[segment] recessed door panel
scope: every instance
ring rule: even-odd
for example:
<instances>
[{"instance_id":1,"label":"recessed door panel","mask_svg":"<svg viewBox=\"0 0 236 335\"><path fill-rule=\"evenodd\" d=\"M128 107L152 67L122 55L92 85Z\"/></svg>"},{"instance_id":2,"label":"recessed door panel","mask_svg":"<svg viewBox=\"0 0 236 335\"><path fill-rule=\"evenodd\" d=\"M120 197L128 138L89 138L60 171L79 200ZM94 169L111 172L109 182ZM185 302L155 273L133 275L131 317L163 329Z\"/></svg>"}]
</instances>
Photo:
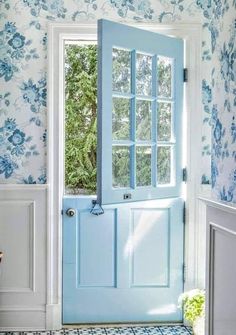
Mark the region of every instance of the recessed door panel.
<instances>
[{"instance_id":1,"label":"recessed door panel","mask_svg":"<svg viewBox=\"0 0 236 335\"><path fill-rule=\"evenodd\" d=\"M76 233L77 237L77 258L76 262L77 274L77 287L115 287L116 270L115 266L116 258L116 214L115 210L108 210L101 216L97 217L87 212L83 212L79 214Z\"/></svg>"},{"instance_id":2,"label":"recessed door panel","mask_svg":"<svg viewBox=\"0 0 236 335\"><path fill-rule=\"evenodd\" d=\"M170 220L169 209L132 209L131 238L132 276L131 287L154 287L163 286L167 287L169 284L169 259L170 237Z\"/></svg>"}]
</instances>

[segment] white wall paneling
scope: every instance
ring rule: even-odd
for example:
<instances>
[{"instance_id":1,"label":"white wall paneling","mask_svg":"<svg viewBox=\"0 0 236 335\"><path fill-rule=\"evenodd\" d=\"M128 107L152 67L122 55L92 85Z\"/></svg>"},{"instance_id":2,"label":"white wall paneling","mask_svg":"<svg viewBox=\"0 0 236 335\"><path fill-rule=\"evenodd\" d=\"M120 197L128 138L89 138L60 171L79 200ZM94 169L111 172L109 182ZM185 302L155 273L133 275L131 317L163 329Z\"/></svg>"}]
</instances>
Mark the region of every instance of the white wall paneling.
<instances>
[{"instance_id":1,"label":"white wall paneling","mask_svg":"<svg viewBox=\"0 0 236 335\"><path fill-rule=\"evenodd\" d=\"M231 335L235 333L236 325L236 292L235 288L236 268L236 261L235 257L236 253L236 206L225 204L207 200L206 202L207 206L207 251L206 261L207 266L206 279L206 335Z\"/></svg>"},{"instance_id":2,"label":"white wall paneling","mask_svg":"<svg viewBox=\"0 0 236 335\"><path fill-rule=\"evenodd\" d=\"M27 329L45 329L46 321L46 266L47 262L46 251L46 234L47 228L46 224L47 186L29 185L0 185L0 249L4 254L0 267L0 330Z\"/></svg>"}]
</instances>

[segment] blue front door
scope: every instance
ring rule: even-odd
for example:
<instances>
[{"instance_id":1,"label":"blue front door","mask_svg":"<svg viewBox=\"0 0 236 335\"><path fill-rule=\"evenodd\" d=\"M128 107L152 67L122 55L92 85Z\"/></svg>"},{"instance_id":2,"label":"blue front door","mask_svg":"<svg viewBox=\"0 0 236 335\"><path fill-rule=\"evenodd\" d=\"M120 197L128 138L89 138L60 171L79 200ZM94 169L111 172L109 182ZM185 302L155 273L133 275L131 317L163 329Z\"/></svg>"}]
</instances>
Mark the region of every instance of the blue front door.
<instances>
[{"instance_id":1,"label":"blue front door","mask_svg":"<svg viewBox=\"0 0 236 335\"><path fill-rule=\"evenodd\" d=\"M182 313L178 306L178 299L183 290L183 200L181 196L182 156L181 151L183 82L182 78L183 62L183 41L102 20L98 26L99 40L98 152L98 202L102 205L104 213L98 216L91 213L92 201L97 199L89 196L65 196L63 200L63 323L142 322L152 321L167 322L175 322L182 321ZM70 207L75 212L67 212Z\"/></svg>"}]
</instances>

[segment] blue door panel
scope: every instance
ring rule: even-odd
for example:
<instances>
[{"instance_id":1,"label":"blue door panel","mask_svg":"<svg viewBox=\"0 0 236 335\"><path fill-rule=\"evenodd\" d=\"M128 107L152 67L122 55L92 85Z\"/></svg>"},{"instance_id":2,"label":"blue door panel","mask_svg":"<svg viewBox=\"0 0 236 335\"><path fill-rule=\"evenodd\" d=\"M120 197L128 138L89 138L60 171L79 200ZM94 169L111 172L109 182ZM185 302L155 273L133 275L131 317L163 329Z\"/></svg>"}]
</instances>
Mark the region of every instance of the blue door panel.
<instances>
[{"instance_id":1,"label":"blue door panel","mask_svg":"<svg viewBox=\"0 0 236 335\"><path fill-rule=\"evenodd\" d=\"M98 184L98 202L104 204L118 203L181 196L182 174L182 132L183 92L183 40L162 35L102 19L98 21L98 54L99 58L98 73ZM130 137L125 139L113 139L113 98L122 98L131 99L130 108ZM113 148L123 146L129 149L129 159L130 181L127 186L114 187L113 168ZM125 91L116 87L114 89L113 66L113 49L124 50L131 56L127 67L130 71L124 81L131 80L131 86ZM136 131L137 125L135 121L137 114L137 102L137 101L151 101L152 111L151 138L147 140L138 140ZM137 164L136 153L136 148L145 144L151 147L151 180L150 185L139 187L136 168ZM172 176L170 183L164 185L158 181L157 168L158 150L161 145L170 145L172 149L172 166L171 170ZM138 90L137 67L137 57L139 53L151 57L152 61L151 71L150 92L146 95L140 94ZM158 107L161 102L168 102L172 104L172 136L167 140L160 140L157 129ZM171 60L171 92L169 96L163 97L158 88L158 64L160 57Z\"/></svg>"},{"instance_id":2,"label":"blue door panel","mask_svg":"<svg viewBox=\"0 0 236 335\"><path fill-rule=\"evenodd\" d=\"M80 213L77 225L76 239L77 241L77 248L76 252L77 258L76 266L77 270L77 287L115 287L115 274L116 252L116 215L115 210L107 210L104 214L98 217L90 214L90 212L84 212Z\"/></svg>"},{"instance_id":3,"label":"blue door panel","mask_svg":"<svg viewBox=\"0 0 236 335\"><path fill-rule=\"evenodd\" d=\"M98 27L98 45L99 49L98 74L99 79L98 86L98 201L103 204L104 214L99 216L91 215L92 201L97 197L83 196L65 196L63 200L63 323L148 322L182 322L182 312L178 307L178 299L183 290L183 248L184 244L182 184L182 132L183 78L183 40L169 37L100 19ZM112 52L113 48L130 51L130 73L131 87L130 92L120 92L112 86ZM130 187L113 186L112 149L126 148L118 152L118 160L129 147L130 157ZM114 98L129 100L129 113L120 120L130 124L128 139L113 139L113 103ZM137 80L138 66L136 61L141 52L151 59L151 91L142 95L138 90ZM165 98L159 82L158 64L162 57L170 60L172 75L170 92ZM140 152L151 156L150 185L139 186L143 179L137 164L142 167L142 156ZM165 104L165 112L170 108L171 118L165 120L171 124L168 136L168 126L164 136L158 126L158 119L162 113L161 104ZM150 127L150 139L139 139L138 124L150 114L148 123ZM163 157L164 175L160 175L161 170L158 166L158 157ZM141 110L140 121L137 111L143 100L148 108ZM67 208L74 208L76 212L72 218L66 215ZM167 165L171 158L171 168Z\"/></svg>"},{"instance_id":4,"label":"blue door panel","mask_svg":"<svg viewBox=\"0 0 236 335\"><path fill-rule=\"evenodd\" d=\"M131 283L132 287L167 287L169 284L169 276L170 268L169 270L170 230L170 224L169 209L149 209L145 210L141 209L134 209L132 212L132 225L131 234L132 238L130 242L131 262L132 262L131 269Z\"/></svg>"},{"instance_id":5,"label":"blue door panel","mask_svg":"<svg viewBox=\"0 0 236 335\"><path fill-rule=\"evenodd\" d=\"M82 202L81 210L79 196L73 204L76 209L76 216L72 218L65 216L63 226L64 235L63 242L63 323L119 322L174 321L182 321L182 315L181 310L177 308L179 295L182 293L183 287L182 269L183 265L183 229L182 214L183 202L181 198L157 200L119 205L106 205L104 215L97 217L90 213L91 199L87 200L87 206ZM71 204L71 197L64 197L64 207L65 211ZM64 232L70 227L70 236ZM72 249L74 254L70 254Z\"/></svg>"}]
</instances>

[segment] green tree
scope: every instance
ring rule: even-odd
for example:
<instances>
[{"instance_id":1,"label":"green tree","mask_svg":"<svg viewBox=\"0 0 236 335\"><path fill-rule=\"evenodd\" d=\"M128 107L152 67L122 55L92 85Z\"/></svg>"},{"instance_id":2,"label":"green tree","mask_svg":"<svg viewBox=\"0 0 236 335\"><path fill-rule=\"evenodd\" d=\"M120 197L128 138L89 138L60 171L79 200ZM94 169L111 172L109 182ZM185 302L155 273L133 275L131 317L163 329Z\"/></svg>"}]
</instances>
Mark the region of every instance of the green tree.
<instances>
[{"instance_id":1,"label":"green tree","mask_svg":"<svg viewBox=\"0 0 236 335\"><path fill-rule=\"evenodd\" d=\"M76 45L67 45L65 52L65 105L65 184L67 189L74 190L75 193L85 193L89 194L96 193L96 158L97 136L97 45L82 46Z\"/></svg>"}]
</instances>

